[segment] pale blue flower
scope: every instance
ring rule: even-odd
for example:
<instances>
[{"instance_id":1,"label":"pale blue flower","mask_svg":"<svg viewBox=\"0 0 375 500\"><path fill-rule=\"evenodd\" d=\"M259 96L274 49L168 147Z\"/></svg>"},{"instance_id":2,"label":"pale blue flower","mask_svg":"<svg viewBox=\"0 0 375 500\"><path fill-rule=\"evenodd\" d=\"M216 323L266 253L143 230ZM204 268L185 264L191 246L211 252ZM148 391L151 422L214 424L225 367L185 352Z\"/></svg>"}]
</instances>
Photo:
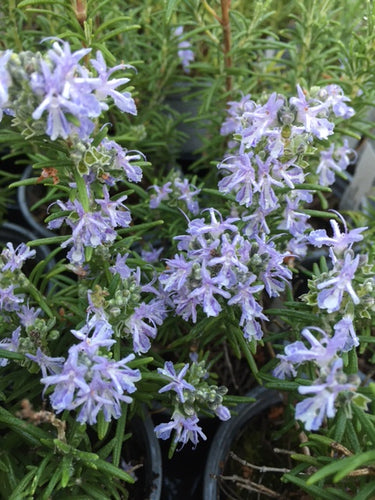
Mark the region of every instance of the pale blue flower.
<instances>
[{"instance_id":1,"label":"pale blue flower","mask_svg":"<svg viewBox=\"0 0 375 500\"><path fill-rule=\"evenodd\" d=\"M126 264L126 261L129 255L128 253L122 256L119 252L116 256L116 260L114 265L109 268L110 271L114 274L119 274L121 278L122 279L126 279L130 277L132 273L132 269Z\"/></svg>"},{"instance_id":2,"label":"pale blue flower","mask_svg":"<svg viewBox=\"0 0 375 500\"><path fill-rule=\"evenodd\" d=\"M187 261L184 255L176 254L173 259L167 259L166 262L167 269L159 275L159 282L163 285L166 292L172 291L176 292L180 290L184 285L188 279L192 271L193 265L193 261Z\"/></svg>"},{"instance_id":3,"label":"pale blue flower","mask_svg":"<svg viewBox=\"0 0 375 500\"><path fill-rule=\"evenodd\" d=\"M223 290L218 284L217 278L211 276L204 265L201 270L201 283L199 284L189 293L188 298L197 299L202 306L203 310L207 316L217 316L222 309L221 305L213 294L217 294L227 299L232 295L227 291Z\"/></svg>"},{"instance_id":4,"label":"pale blue flower","mask_svg":"<svg viewBox=\"0 0 375 500\"><path fill-rule=\"evenodd\" d=\"M182 65L183 69L185 73L190 73L190 63L194 61L195 55L191 48L192 47L190 42L186 40L183 40L178 42L178 56ZM174 34L179 40L183 34L183 28L184 27L180 26L175 29Z\"/></svg>"},{"instance_id":5,"label":"pale blue flower","mask_svg":"<svg viewBox=\"0 0 375 500\"><path fill-rule=\"evenodd\" d=\"M125 332L130 334L132 338L134 352L139 353L145 353L150 349L151 345L150 339L154 339L157 334L157 326L162 324L165 312L163 301L152 301L149 303L142 302L134 308L134 312L125 321Z\"/></svg>"},{"instance_id":6,"label":"pale blue flower","mask_svg":"<svg viewBox=\"0 0 375 500\"><path fill-rule=\"evenodd\" d=\"M235 132L240 133L242 129L243 123L243 116L245 112L251 113L254 109L256 105L255 102L251 100L251 95L247 94L238 101L229 101L227 104L228 107L227 112L227 117L223 123L220 130L221 135L227 135L231 134Z\"/></svg>"},{"instance_id":7,"label":"pale blue flower","mask_svg":"<svg viewBox=\"0 0 375 500\"><path fill-rule=\"evenodd\" d=\"M12 83L10 75L7 69L7 65L10 58L12 54L12 50L7 50L2 52L0 56L0 123L3 116L3 111L9 107L10 103L8 102L9 98L9 89Z\"/></svg>"},{"instance_id":8,"label":"pale blue flower","mask_svg":"<svg viewBox=\"0 0 375 500\"><path fill-rule=\"evenodd\" d=\"M26 356L33 361L38 364L42 372L42 376L43 378L48 376L48 374L56 374L61 373L65 359L64 357L51 357L44 354L42 350L38 347L35 355L30 354L26 352Z\"/></svg>"},{"instance_id":9,"label":"pale blue flower","mask_svg":"<svg viewBox=\"0 0 375 500\"><path fill-rule=\"evenodd\" d=\"M17 327L12 333L11 338L5 338L0 341L0 349L3 349L7 351L13 352L17 352L19 347L19 341L21 333L21 327ZM0 358L0 367L4 367L8 364L9 360L5 358Z\"/></svg>"},{"instance_id":10,"label":"pale blue flower","mask_svg":"<svg viewBox=\"0 0 375 500\"><path fill-rule=\"evenodd\" d=\"M337 254L341 254L347 249L351 248L353 244L363 240L363 236L361 233L367 229L367 227L354 228L348 232L344 219L340 216L343 223L344 232L341 232L339 225L336 220L332 219L329 221L332 229L332 236L329 237L325 229L320 229L311 231L307 238L308 238L309 243L319 248L323 246L330 246Z\"/></svg>"},{"instance_id":11,"label":"pale blue flower","mask_svg":"<svg viewBox=\"0 0 375 500\"><path fill-rule=\"evenodd\" d=\"M24 300L23 296L13 294L16 285L10 285L5 288L0 288L0 310L9 311L16 311L20 309L20 305Z\"/></svg>"},{"instance_id":12,"label":"pale blue flower","mask_svg":"<svg viewBox=\"0 0 375 500\"><path fill-rule=\"evenodd\" d=\"M354 383L342 383L343 378L347 379L343 374L342 369L343 363L342 359L336 359L332 365L329 373L324 382L319 380L309 386L300 386L298 390L300 394L315 394L315 395L300 402L296 406L296 419L301 420L304 424L306 430L317 430L322 426L324 417L333 418L336 413L335 403L339 393L346 391L355 391L357 387Z\"/></svg>"},{"instance_id":13,"label":"pale blue flower","mask_svg":"<svg viewBox=\"0 0 375 500\"><path fill-rule=\"evenodd\" d=\"M297 111L297 120L303 124L305 131L313 134L319 139L327 139L329 135L333 134L334 124L327 119L320 117L328 111L328 104L322 102L316 99L307 99L305 94L300 85L297 85L297 89L298 97L291 97L290 102L291 106L295 107Z\"/></svg>"},{"instance_id":14,"label":"pale blue flower","mask_svg":"<svg viewBox=\"0 0 375 500\"><path fill-rule=\"evenodd\" d=\"M231 414L228 408L222 405L218 405L214 410L214 412L219 419L223 421L226 421L230 419L231 418Z\"/></svg>"},{"instance_id":15,"label":"pale blue flower","mask_svg":"<svg viewBox=\"0 0 375 500\"><path fill-rule=\"evenodd\" d=\"M89 369L87 365L79 362L79 350L76 346L72 346L69 350L69 354L67 359L64 364L61 372L57 374L49 375L41 379L41 383L45 385L46 389L50 386L55 386L50 398L52 406L57 413L66 410L72 410L76 408L75 402L74 401L77 390L81 389L84 392L89 392L89 387L86 381L86 374Z\"/></svg>"},{"instance_id":16,"label":"pale blue flower","mask_svg":"<svg viewBox=\"0 0 375 500\"><path fill-rule=\"evenodd\" d=\"M342 88L336 84L331 84L322 89L322 91L327 93L327 97L325 99L325 103L329 104L335 116L340 117L347 119L353 116L355 113L354 109L345 104L351 99L344 95Z\"/></svg>"},{"instance_id":17,"label":"pale blue flower","mask_svg":"<svg viewBox=\"0 0 375 500\"><path fill-rule=\"evenodd\" d=\"M345 254L344 261L337 264L329 279L317 285L317 289L321 290L318 294L318 306L322 309L327 309L327 312L331 313L339 310L345 292L349 294L352 300L355 305L359 304L360 300L353 287L352 282L359 263L359 254L354 259L349 252Z\"/></svg>"},{"instance_id":18,"label":"pale blue flower","mask_svg":"<svg viewBox=\"0 0 375 500\"><path fill-rule=\"evenodd\" d=\"M120 396L124 392L129 394L133 393L137 390L135 384L137 382L141 380L141 373L139 369L131 369L128 365L129 362L135 359L135 355L132 353L119 361L115 361L104 356L99 356L97 355L93 357L93 372L97 372L104 379L109 383L113 390L117 392Z\"/></svg>"},{"instance_id":19,"label":"pale blue flower","mask_svg":"<svg viewBox=\"0 0 375 500\"><path fill-rule=\"evenodd\" d=\"M342 319L337 322L334 326L335 333L334 338L336 337L340 339L342 343L342 351L346 352L354 348L359 346L359 340L355 332L353 322L353 318L349 314L345 314Z\"/></svg>"},{"instance_id":20,"label":"pale blue flower","mask_svg":"<svg viewBox=\"0 0 375 500\"><path fill-rule=\"evenodd\" d=\"M59 201L56 202L60 209L72 213L68 216L64 216L54 220L49 223L48 227L52 229L58 228L65 221L67 225L72 228L72 236L62 243L61 247L73 246L67 256L73 265L82 265L85 261L85 255L84 251L85 247L91 247L95 248L106 243L112 243L116 238L117 234L112 224L127 223L129 214L126 209L122 215L116 213L117 204L103 200L103 206L107 213L102 214L102 211L86 211L77 198L73 202L69 201L66 203ZM117 214L120 218L115 218Z\"/></svg>"},{"instance_id":21,"label":"pale blue flower","mask_svg":"<svg viewBox=\"0 0 375 500\"><path fill-rule=\"evenodd\" d=\"M297 366L309 361L313 361L322 368L326 367L342 350L344 343L338 336L330 337L325 331L320 328L311 326L302 330L301 334L309 343L311 347L307 347L302 341L297 341L287 345L284 350L285 354L281 355L282 354L277 355L278 358L285 362L291 363ZM319 339L311 332L314 331L319 333L321 338Z\"/></svg>"},{"instance_id":22,"label":"pale blue flower","mask_svg":"<svg viewBox=\"0 0 375 500\"><path fill-rule=\"evenodd\" d=\"M26 329L34 325L35 321L41 313L43 311L39 308L29 307L29 306L28 302L26 305L21 305L20 310L16 312L17 315L20 319L21 325L25 327Z\"/></svg>"},{"instance_id":23,"label":"pale blue flower","mask_svg":"<svg viewBox=\"0 0 375 500\"><path fill-rule=\"evenodd\" d=\"M2 266L2 272L9 270L13 272L17 269L21 269L23 265L26 260L35 256L36 252L35 250L31 249L24 243L19 244L15 250L12 243L8 242L5 248L1 251L1 256L6 263Z\"/></svg>"},{"instance_id":24,"label":"pale blue flower","mask_svg":"<svg viewBox=\"0 0 375 500\"><path fill-rule=\"evenodd\" d=\"M151 249L147 250L143 249L141 251L141 256L144 261L150 263L156 263L160 261L160 255L162 252L164 248L163 247L159 248L153 248L151 245Z\"/></svg>"},{"instance_id":25,"label":"pale blue flower","mask_svg":"<svg viewBox=\"0 0 375 500\"><path fill-rule=\"evenodd\" d=\"M252 205L253 195L255 188L255 171L252 162L252 154L251 152L228 157L218 165L218 168L230 173L218 182L219 191L229 194L233 191L236 195L236 201L240 204L248 207Z\"/></svg>"},{"instance_id":26,"label":"pale blue flower","mask_svg":"<svg viewBox=\"0 0 375 500\"><path fill-rule=\"evenodd\" d=\"M130 182L134 182L136 183L141 181L143 173L141 167L132 163L141 160L145 160L144 155L138 151L129 151L123 148L118 144L115 141L104 138L100 145L103 147L113 155L113 164L111 165L114 169L121 170L124 172Z\"/></svg>"},{"instance_id":27,"label":"pale blue flower","mask_svg":"<svg viewBox=\"0 0 375 500\"><path fill-rule=\"evenodd\" d=\"M200 426L198 426L199 419L197 416L185 417L178 412L175 411L170 422L160 424L154 429L158 438L165 440L169 438L172 431L175 431L174 437L174 441L180 443L183 447L187 442L191 441L195 447L198 443L199 437L206 441L207 438Z\"/></svg>"},{"instance_id":28,"label":"pale blue flower","mask_svg":"<svg viewBox=\"0 0 375 500\"><path fill-rule=\"evenodd\" d=\"M185 178L182 180L177 179L174 181L174 185L179 192L177 198L184 201L189 211L196 215L199 210L199 206L198 202L194 197L200 193L200 189L197 188L188 181L189 180Z\"/></svg>"},{"instance_id":29,"label":"pale blue flower","mask_svg":"<svg viewBox=\"0 0 375 500\"><path fill-rule=\"evenodd\" d=\"M157 370L160 374L165 376L168 380L172 380L168 384L159 389L159 393L166 392L172 390L176 392L181 403L185 402L184 390L191 391L195 391L195 387L191 384L187 382L184 378L189 368L189 363L185 364L183 368L177 374L173 364L171 361L166 361L163 368L158 368Z\"/></svg>"},{"instance_id":30,"label":"pale blue flower","mask_svg":"<svg viewBox=\"0 0 375 500\"><path fill-rule=\"evenodd\" d=\"M246 121L248 125L244 127L241 133L241 145L240 152L256 146L263 137L266 137L271 129L273 134L274 127L279 126L278 113L285 101L283 97L274 92L269 97L267 101L264 105L257 105L254 110L244 112L243 117Z\"/></svg>"},{"instance_id":31,"label":"pale blue flower","mask_svg":"<svg viewBox=\"0 0 375 500\"><path fill-rule=\"evenodd\" d=\"M150 188L154 189L156 193L152 193L150 200L150 208L155 209L159 206L161 202L169 199L169 194L173 191L171 188L172 183L173 182L169 181L160 187L156 185L150 186Z\"/></svg>"},{"instance_id":32,"label":"pale blue flower","mask_svg":"<svg viewBox=\"0 0 375 500\"><path fill-rule=\"evenodd\" d=\"M99 319L94 314L91 318L87 318L86 322L80 330L71 329L72 334L82 342L76 346L81 352L85 352L87 355L91 356L95 354L99 348L104 347L108 350L116 341L112 337L114 332L112 327L108 321L105 318Z\"/></svg>"},{"instance_id":33,"label":"pale blue flower","mask_svg":"<svg viewBox=\"0 0 375 500\"><path fill-rule=\"evenodd\" d=\"M136 115L137 111L135 103L130 93L125 91L121 92L115 89L129 82L129 78L124 77L122 78L110 78L113 73L119 70L133 67L123 64L108 69L102 53L98 50L96 54L96 59L91 59L90 61L92 65L98 73L98 82L95 86L95 95L102 103L102 109L108 109L108 106L102 102L108 96L112 98L115 104L121 111Z\"/></svg>"},{"instance_id":34,"label":"pale blue flower","mask_svg":"<svg viewBox=\"0 0 375 500\"><path fill-rule=\"evenodd\" d=\"M99 198L95 199L96 203L101 207L101 211L106 220L111 228L122 227L129 227L131 221L131 217L130 212L126 206L122 202L126 200L128 196L124 195L114 201L110 199L108 189L106 185L103 185L102 189L103 195L103 199Z\"/></svg>"}]
</instances>

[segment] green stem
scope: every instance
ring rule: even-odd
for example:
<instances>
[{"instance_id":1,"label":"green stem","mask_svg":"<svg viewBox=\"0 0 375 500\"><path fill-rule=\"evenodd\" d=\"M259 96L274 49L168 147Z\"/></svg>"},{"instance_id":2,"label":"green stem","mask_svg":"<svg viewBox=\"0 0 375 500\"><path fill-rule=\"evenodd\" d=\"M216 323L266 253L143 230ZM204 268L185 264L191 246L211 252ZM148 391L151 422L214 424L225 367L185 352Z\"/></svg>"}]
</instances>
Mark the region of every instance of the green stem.
<instances>
[{"instance_id":1,"label":"green stem","mask_svg":"<svg viewBox=\"0 0 375 500\"><path fill-rule=\"evenodd\" d=\"M77 169L74 169L74 172L75 178L78 194L79 200L85 212L89 212L90 207L90 203L87 191L87 187L83 178L80 174Z\"/></svg>"},{"instance_id":2,"label":"green stem","mask_svg":"<svg viewBox=\"0 0 375 500\"><path fill-rule=\"evenodd\" d=\"M15 46L18 52L22 52L22 43L20 38L18 32L16 17L15 13L16 11L16 1L14 0L9 0L9 17L13 25L13 30L14 40Z\"/></svg>"},{"instance_id":3,"label":"green stem","mask_svg":"<svg viewBox=\"0 0 375 500\"><path fill-rule=\"evenodd\" d=\"M221 0L221 5L222 17L221 22L223 29L224 46L223 48L224 58L224 62L226 73L226 89L229 94L232 89L232 78L229 71L232 66L232 59L230 54L231 48L231 37L230 20L229 16L231 0Z\"/></svg>"}]
</instances>

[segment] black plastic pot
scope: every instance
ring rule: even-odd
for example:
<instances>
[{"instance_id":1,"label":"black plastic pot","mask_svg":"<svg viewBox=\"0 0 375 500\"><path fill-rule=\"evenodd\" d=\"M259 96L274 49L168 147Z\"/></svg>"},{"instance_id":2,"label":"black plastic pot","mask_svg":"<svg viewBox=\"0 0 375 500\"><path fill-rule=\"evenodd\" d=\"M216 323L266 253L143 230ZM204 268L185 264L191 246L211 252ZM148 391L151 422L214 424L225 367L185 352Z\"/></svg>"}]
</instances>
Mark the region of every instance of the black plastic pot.
<instances>
[{"instance_id":1,"label":"black plastic pot","mask_svg":"<svg viewBox=\"0 0 375 500\"><path fill-rule=\"evenodd\" d=\"M182 448L178 446L172 458L168 457L170 445L170 440L160 440L160 444L163 460L163 479L161 500L201 500L202 498L204 469L211 443L215 432L218 426L218 419L214 418L200 417L199 424L207 437L207 441L201 440L195 448L190 442ZM154 415L154 423L158 424L168 420L168 415L164 413L158 413Z\"/></svg>"},{"instance_id":2,"label":"black plastic pot","mask_svg":"<svg viewBox=\"0 0 375 500\"><path fill-rule=\"evenodd\" d=\"M133 435L127 443L126 449L129 450L130 456L125 455L123 458L128 461L134 453L141 459L144 465L143 467L135 471L137 478L136 484L128 486L130 499L143 500L161 500L163 472L162 467L162 457L159 442L154 431L154 425L151 418L147 412L144 418L137 417L132 420L129 429Z\"/></svg>"},{"instance_id":3,"label":"black plastic pot","mask_svg":"<svg viewBox=\"0 0 375 500\"><path fill-rule=\"evenodd\" d=\"M207 459L204 476L203 493L203 500L216 500L220 499L220 490L218 480L219 476L223 473L228 456L234 442L239 437L251 420L275 404L280 404L282 400L281 394L274 390L270 390L263 387L256 387L246 395L255 399L255 403L241 404L236 407L236 415L229 420L220 424L216 433L213 439Z\"/></svg>"},{"instance_id":4,"label":"black plastic pot","mask_svg":"<svg viewBox=\"0 0 375 500\"><path fill-rule=\"evenodd\" d=\"M31 212L31 207L45 196L45 189L43 185L35 184L37 185L20 186L17 191L18 204L22 214L26 222L39 238L56 236L53 232L47 229L43 221L47 216L46 206L41 207L37 210ZM33 171L31 166L27 166L22 176L22 180L30 178Z\"/></svg>"},{"instance_id":5,"label":"black plastic pot","mask_svg":"<svg viewBox=\"0 0 375 500\"><path fill-rule=\"evenodd\" d=\"M202 126L202 122L198 122L197 118L199 114L199 109L202 104L202 98L195 94L199 92L202 88L197 85L192 88L187 84L183 82L175 83L175 93L169 95L166 100L166 104L172 109L181 115L183 119L177 126L177 131L184 135L184 138L179 146L177 154L179 161L190 163L198 159L197 150L203 146L202 137L207 134L207 130Z\"/></svg>"}]
</instances>

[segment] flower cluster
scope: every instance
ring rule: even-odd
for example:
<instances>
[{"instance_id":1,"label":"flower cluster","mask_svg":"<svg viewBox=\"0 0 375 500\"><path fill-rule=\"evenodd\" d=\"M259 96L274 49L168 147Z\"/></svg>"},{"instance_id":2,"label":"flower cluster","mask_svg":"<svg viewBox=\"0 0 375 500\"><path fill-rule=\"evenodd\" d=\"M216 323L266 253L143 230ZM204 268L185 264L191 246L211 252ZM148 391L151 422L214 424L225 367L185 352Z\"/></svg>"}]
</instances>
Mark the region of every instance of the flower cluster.
<instances>
[{"instance_id":1,"label":"flower cluster","mask_svg":"<svg viewBox=\"0 0 375 500\"><path fill-rule=\"evenodd\" d=\"M2 251L0 257L1 266L0 281L0 310L9 313L13 311L19 311L24 300L24 295L14 293L16 287L21 287L27 283L27 279L22 270L23 265L27 259L35 257L35 251L27 247L25 243L22 243L15 248L11 242L8 242L6 246Z\"/></svg>"},{"instance_id":2,"label":"flower cluster","mask_svg":"<svg viewBox=\"0 0 375 500\"><path fill-rule=\"evenodd\" d=\"M56 39L44 57L39 53L23 52L16 54L8 50L0 55L0 66L2 70L2 77L0 83L1 111L15 117L15 123L20 125L26 120L26 129L31 133L42 133L42 129L53 140L60 138L66 139L73 135L77 135L83 140L87 139L93 131L95 124L94 119L100 116L103 111L108 109L107 99L111 98L116 106L123 112L136 114L135 103L129 92L122 92L116 89L129 82L129 78L113 78L112 73L130 67L122 64L108 69L101 52L97 51L96 58L90 60L91 69L80 63L92 50L88 48L72 52L69 43Z\"/></svg>"},{"instance_id":3,"label":"flower cluster","mask_svg":"<svg viewBox=\"0 0 375 500\"><path fill-rule=\"evenodd\" d=\"M42 353L41 348L47 348L49 338L53 338L56 333L53 329L55 322L53 318L44 319L42 308L29 306L30 298L29 292L30 284L28 277L23 272L24 263L29 259L35 257L36 252L23 243L14 248L13 244L9 242L2 251L0 257L1 268L0 275L0 323L3 334L7 335L0 340L0 348L6 351L27 355L31 358L36 352ZM6 358L0 358L0 367L7 366L10 361ZM41 357L41 367L44 362Z\"/></svg>"},{"instance_id":4,"label":"flower cluster","mask_svg":"<svg viewBox=\"0 0 375 500\"><path fill-rule=\"evenodd\" d=\"M310 385L299 386L298 390L300 394L315 394L296 404L296 418L302 421L307 430L316 430L320 428L325 417L333 418L336 412L335 403L339 394L345 394L349 391L355 391L359 385L360 381L358 377L350 381L343 371L343 362L340 356L342 352L347 351L358 345L358 340L354 332L352 318L348 315L334 325L334 335L330 336L320 328L312 327L303 329L301 334L310 344L310 349L301 341L297 341L285 347L285 354L277 356L281 361L279 365L274 371L275 377L297 376L296 368L302 365L313 362L318 372L318 378ZM316 331L321 337L320 341L311 331ZM351 399L347 396L344 403Z\"/></svg>"},{"instance_id":5,"label":"flower cluster","mask_svg":"<svg viewBox=\"0 0 375 500\"><path fill-rule=\"evenodd\" d=\"M60 228L64 221L72 230L72 235L62 245L62 247L71 246L67 256L73 266L82 266L85 261L85 248L95 248L103 245L112 243L117 237L116 227L128 227L131 221L130 213L126 206L122 203L128 197L125 195L115 201L111 201L107 187L103 185L102 192L102 198L97 198L91 201L91 206L87 211L79 200L63 202L59 200L56 203L61 210L69 214L61 217L57 217L48 223L48 228L53 230Z\"/></svg>"},{"instance_id":6,"label":"flower cluster","mask_svg":"<svg viewBox=\"0 0 375 500\"><path fill-rule=\"evenodd\" d=\"M270 297L276 297L284 288L285 284L291 277L291 271L283 262L285 255L277 251L273 242L257 236L252 240L242 235L236 224L238 218L231 217L224 219L218 211L211 208L208 211L210 219L207 223L204 218L190 220L186 235L177 236L179 253L172 259L167 259L167 269L158 277L166 293L170 294L176 313L186 320L197 321L197 308L202 309L206 316L218 316L224 307L240 308L241 314L239 323L243 330L246 339L258 339L262 338L261 320L268 320L262 312L262 307L259 301L261 291L265 289Z\"/></svg>"},{"instance_id":7,"label":"flower cluster","mask_svg":"<svg viewBox=\"0 0 375 500\"><path fill-rule=\"evenodd\" d=\"M360 381L357 377L349 380L343 371L342 354L356 348L360 343L354 327L355 306L361 309L359 296L366 296L369 283L372 288L373 274L368 272L366 256L359 253L354 254L354 244L361 242L366 227L355 228L349 231L343 218L337 214L338 219L342 222L344 231L341 231L337 220L331 219L332 236L328 235L325 229L312 230L308 237L309 243L317 248L326 247L330 262L330 266L313 280L309 282L309 292L302 299L319 310L319 316L327 314L325 322L330 325L326 330L313 326L302 329L301 336L311 344L309 348L300 340L286 345L284 354L279 354L280 363L273 372L277 378L294 377L308 364L313 363L317 377L310 386L299 386L299 394L316 394L296 404L296 418L303 421L307 430L316 430L320 428L325 417L334 417L338 405L347 404L353 395L349 397L348 391L354 392L358 388ZM356 270L361 262L361 274ZM357 283L357 292L354 288L355 279ZM314 336L313 330L321 337Z\"/></svg>"},{"instance_id":8,"label":"flower cluster","mask_svg":"<svg viewBox=\"0 0 375 500\"><path fill-rule=\"evenodd\" d=\"M45 55L29 53L12 54L8 51L1 56L5 75L2 80L3 110L14 116L13 126L17 127L21 118L35 132L42 124L50 141L60 141L60 147L66 146L67 154L63 168L55 169L56 186L66 185L70 196L51 203L48 228L54 231L64 228L64 236L60 236L60 249L68 248L66 269L73 270L79 278L78 286L72 284L70 289L76 292L74 299L88 316L75 318L73 326L63 307L53 318L52 304L43 303L48 319L38 318L42 310L29 307L27 302L37 294L30 293L28 280L20 271L24 261L36 253L23 244L15 250L10 242L0 255L3 261L0 300L3 322L12 325L15 315L21 325L2 340L2 349L27 355L29 370L40 368L45 389L50 395L51 406L57 412L78 410L77 421L94 424L100 411L106 420L117 419L122 415L121 405L130 403L141 375L140 369L131 369L128 364L138 355L148 352L166 313L165 299L152 285L154 278L144 280L139 266L128 260L129 245L116 245L120 230L129 228L133 219L125 203L127 194L113 195L123 181L138 182L142 179L141 165L145 159L139 151L128 151L102 133L100 142L91 135L102 112L108 109L107 98L111 98L120 111L136 114L135 104L129 93L115 90L128 82L128 78L112 78L113 72L129 67L122 64L108 70L101 52L87 64L88 48L73 53L68 42L55 41ZM67 348L67 356L50 357L51 342L62 335L66 338L67 330L81 341ZM127 350L113 350L120 338L126 339ZM61 282L54 291L59 295ZM4 357L2 367L8 363Z\"/></svg>"},{"instance_id":9,"label":"flower cluster","mask_svg":"<svg viewBox=\"0 0 375 500\"><path fill-rule=\"evenodd\" d=\"M320 309L326 309L329 314L338 310L345 311L348 306L342 306L345 291L349 295L353 304L357 304L361 301L353 288L352 282L355 276L356 271L360 262L360 254L355 255L352 248L354 243L361 241L364 237L361 233L367 229L366 227L358 228L348 231L344 220L342 220L344 227L344 232L340 232L339 226L336 220L330 220L333 236L328 236L326 230L323 229L311 231L308 238L310 244L318 248L325 246L329 248L329 255L331 263L331 268L327 274L323 274L316 283L316 287L318 291L318 305ZM365 264L366 259L364 255L362 258L362 265Z\"/></svg>"},{"instance_id":10,"label":"flower cluster","mask_svg":"<svg viewBox=\"0 0 375 500\"><path fill-rule=\"evenodd\" d=\"M173 431L174 435L173 441L176 446L179 442L183 447L189 440L196 446L198 443L199 437L205 440L207 439L199 424L199 417L198 413L200 409L208 410L216 415L220 420L224 421L230 419L230 413L227 407L222 404L223 398L227 391L227 387L218 387L207 383L208 372L203 361L198 362L196 357L192 356L193 359L191 364L186 363L177 374L175 367L172 362L167 361L163 368L159 368L158 372L170 382L160 389L158 393L163 393L171 391L176 392L175 397L171 396L174 408L170 421L166 423L162 423L155 427L156 434L162 439L168 439Z\"/></svg>"},{"instance_id":11,"label":"flower cluster","mask_svg":"<svg viewBox=\"0 0 375 500\"><path fill-rule=\"evenodd\" d=\"M107 355L102 354L103 350L108 350L115 342L111 325L104 319L99 319L94 315L88 317L84 326L78 330L72 330L72 334L82 341L70 347L67 358L57 373L45 376L40 380L47 387L53 385L54 389L50 397L52 406L58 414L64 410L80 410L76 420L82 423L87 422L91 424L96 423L98 413L102 411L106 422L112 419L121 417L121 402L130 403L133 399L128 395L136 391L135 383L141 379L140 370L129 368L128 363L136 357L133 353L116 362ZM32 359L42 365L36 357Z\"/></svg>"},{"instance_id":12,"label":"flower cluster","mask_svg":"<svg viewBox=\"0 0 375 500\"><path fill-rule=\"evenodd\" d=\"M179 40L178 45L178 56L181 62L181 64L185 73L190 73L190 63L194 61L195 57L194 53L191 49L191 43L187 40L180 40L183 35L183 26L178 26L174 31L174 36Z\"/></svg>"},{"instance_id":13,"label":"flower cluster","mask_svg":"<svg viewBox=\"0 0 375 500\"><path fill-rule=\"evenodd\" d=\"M333 183L337 171L343 172L355 155L345 142L339 149L332 144L328 151L321 151L321 160L315 173L306 168L306 157L310 157L318 141L326 139L333 134L334 126L333 118L348 119L354 114L354 110L345 103L349 100L343 93L341 88L336 85L312 89L309 96L298 84L296 97L287 98L274 92L263 105L251 100L250 95L245 96L238 102L231 102L228 111L228 116L221 129L222 134L233 133L235 141L229 142L230 152L218 167L224 174L218 185L220 191L229 194L235 194L236 201L243 207L242 218L247 221L246 231L250 236L262 232L269 233L273 230L284 230L289 236L288 248L296 255L303 257L307 251L305 234L309 227L307 222L309 217L303 210L304 205L312 201L312 190L302 185L315 182L316 174L320 174L321 184L325 186Z\"/></svg>"},{"instance_id":14,"label":"flower cluster","mask_svg":"<svg viewBox=\"0 0 375 500\"><path fill-rule=\"evenodd\" d=\"M197 198L200 192L200 190L190 182L186 177L182 177L175 172L172 172L169 180L161 186L155 184L150 187L154 190L150 197L150 203L149 205L151 209L155 209L159 207L161 203L168 203L169 206L177 206L183 210L187 210L194 215L199 214L199 203Z\"/></svg>"}]
</instances>

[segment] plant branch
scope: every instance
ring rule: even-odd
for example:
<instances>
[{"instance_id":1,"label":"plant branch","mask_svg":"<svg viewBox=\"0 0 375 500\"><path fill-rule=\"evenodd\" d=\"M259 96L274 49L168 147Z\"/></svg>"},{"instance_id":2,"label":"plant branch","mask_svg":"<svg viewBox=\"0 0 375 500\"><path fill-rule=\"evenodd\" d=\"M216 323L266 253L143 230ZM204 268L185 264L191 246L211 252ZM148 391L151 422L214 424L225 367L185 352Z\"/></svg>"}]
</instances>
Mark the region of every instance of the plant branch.
<instances>
[{"instance_id":1,"label":"plant branch","mask_svg":"<svg viewBox=\"0 0 375 500\"><path fill-rule=\"evenodd\" d=\"M226 72L226 89L229 94L232 89L232 79L228 71L232 66L232 58L230 54L231 48L231 40L230 19L229 14L230 12L231 0L221 0L221 17L217 14L213 8L209 6L206 0L203 0L203 5L208 12L220 23L223 29L223 44L224 64Z\"/></svg>"},{"instance_id":2,"label":"plant branch","mask_svg":"<svg viewBox=\"0 0 375 500\"><path fill-rule=\"evenodd\" d=\"M285 473L289 473L291 469L285 468L280 468L264 466L258 466L250 463L239 457L233 452L231 451L229 454L229 456L242 465L259 471L262 473L269 472L276 472L284 474Z\"/></svg>"},{"instance_id":3,"label":"plant branch","mask_svg":"<svg viewBox=\"0 0 375 500\"><path fill-rule=\"evenodd\" d=\"M229 94L232 89L232 80L231 76L228 71L232 66L232 59L230 54L231 48L231 39L230 20L229 16L231 0L221 0L221 4L222 16L221 23L223 28L224 44L224 61L226 72L226 89Z\"/></svg>"},{"instance_id":4,"label":"plant branch","mask_svg":"<svg viewBox=\"0 0 375 500\"><path fill-rule=\"evenodd\" d=\"M251 491L255 492L260 493L271 498L280 498L280 494L260 484L255 483L245 478L241 477L237 475L233 475L231 476L220 476L221 480L231 481L235 482L238 487Z\"/></svg>"}]
</instances>

